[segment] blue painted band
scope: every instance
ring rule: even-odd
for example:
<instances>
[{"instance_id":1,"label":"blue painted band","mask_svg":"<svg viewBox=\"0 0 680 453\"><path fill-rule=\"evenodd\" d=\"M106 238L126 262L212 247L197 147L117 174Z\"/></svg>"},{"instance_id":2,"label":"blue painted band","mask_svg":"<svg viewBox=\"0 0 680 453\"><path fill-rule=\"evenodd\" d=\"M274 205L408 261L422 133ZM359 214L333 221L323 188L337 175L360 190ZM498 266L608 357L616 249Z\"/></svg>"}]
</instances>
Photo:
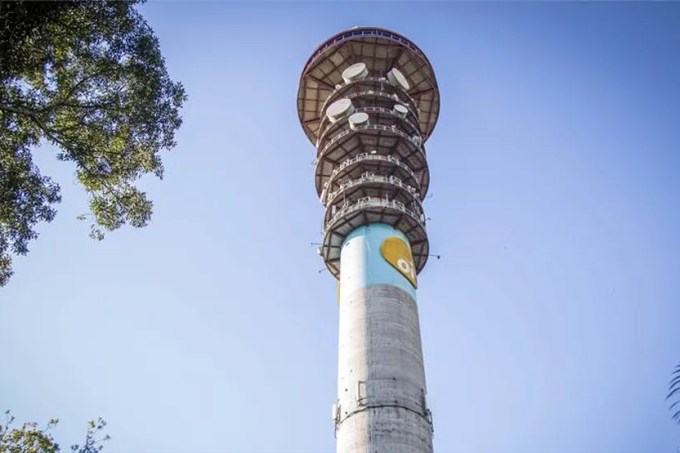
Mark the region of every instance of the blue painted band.
<instances>
[{"instance_id":1,"label":"blue painted band","mask_svg":"<svg viewBox=\"0 0 680 453\"><path fill-rule=\"evenodd\" d=\"M415 289L408 279L385 260L381 254L381 244L389 237L398 237L405 241L410 246L408 239L403 233L386 224L377 223L361 226L352 231L346 238L342 245L341 258L340 287L341 293L348 294L357 289L380 284L387 284L401 288L416 299Z\"/></svg>"}]
</instances>

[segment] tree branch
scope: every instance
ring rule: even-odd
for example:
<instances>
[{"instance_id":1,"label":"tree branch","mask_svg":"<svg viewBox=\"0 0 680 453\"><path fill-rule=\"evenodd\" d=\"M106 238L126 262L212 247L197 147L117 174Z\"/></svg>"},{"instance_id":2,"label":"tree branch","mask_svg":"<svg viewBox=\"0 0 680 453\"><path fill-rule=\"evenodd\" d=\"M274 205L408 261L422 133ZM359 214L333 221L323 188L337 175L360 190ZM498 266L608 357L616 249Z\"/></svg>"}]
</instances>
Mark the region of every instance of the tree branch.
<instances>
[{"instance_id":1,"label":"tree branch","mask_svg":"<svg viewBox=\"0 0 680 453\"><path fill-rule=\"evenodd\" d=\"M27 116L36 121L35 117L38 113L36 111L19 107L15 107L7 104L0 103L0 110Z\"/></svg>"}]
</instances>

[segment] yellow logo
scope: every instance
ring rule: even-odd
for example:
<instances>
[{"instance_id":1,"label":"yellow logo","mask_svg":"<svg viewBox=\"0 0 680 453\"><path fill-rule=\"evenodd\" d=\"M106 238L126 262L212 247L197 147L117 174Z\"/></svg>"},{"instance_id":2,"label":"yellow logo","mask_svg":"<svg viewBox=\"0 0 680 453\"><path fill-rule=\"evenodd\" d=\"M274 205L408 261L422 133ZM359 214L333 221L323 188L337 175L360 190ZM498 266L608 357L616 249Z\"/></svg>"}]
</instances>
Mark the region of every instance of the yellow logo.
<instances>
[{"instance_id":1,"label":"yellow logo","mask_svg":"<svg viewBox=\"0 0 680 453\"><path fill-rule=\"evenodd\" d=\"M417 288L416 274L416 270L410 247L405 241L398 237L388 237L383 243L381 247L381 254L386 261L408 279L415 288Z\"/></svg>"}]
</instances>

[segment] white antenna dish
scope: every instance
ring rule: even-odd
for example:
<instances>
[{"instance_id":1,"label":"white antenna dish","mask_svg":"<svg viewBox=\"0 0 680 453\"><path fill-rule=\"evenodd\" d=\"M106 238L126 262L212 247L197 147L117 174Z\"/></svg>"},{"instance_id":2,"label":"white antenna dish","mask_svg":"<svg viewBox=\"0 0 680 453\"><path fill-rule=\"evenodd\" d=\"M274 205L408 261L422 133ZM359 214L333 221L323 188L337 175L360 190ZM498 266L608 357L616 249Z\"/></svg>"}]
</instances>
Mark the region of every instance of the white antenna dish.
<instances>
[{"instance_id":1,"label":"white antenna dish","mask_svg":"<svg viewBox=\"0 0 680 453\"><path fill-rule=\"evenodd\" d=\"M408 110L406 106L399 104L395 104L393 108L393 113L397 116L401 118L405 118L408 112Z\"/></svg>"},{"instance_id":2,"label":"white antenna dish","mask_svg":"<svg viewBox=\"0 0 680 453\"><path fill-rule=\"evenodd\" d=\"M343 98L332 103L326 110L326 115L333 124L342 118L352 114L354 112L354 108L352 103L350 99L346 98Z\"/></svg>"},{"instance_id":3,"label":"white antenna dish","mask_svg":"<svg viewBox=\"0 0 680 453\"><path fill-rule=\"evenodd\" d=\"M349 83L365 79L368 75L368 69L365 63L361 62L352 65L345 69L342 74L342 77L345 83Z\"/></svg>"},{"instance_id":4,"label":"white antenna dish","mask_svg":"<svg viewBox=\"0 0 680 453\"><path fill-rule=\"evenodd\" d=\"M407 91L410 89L410 85L405 76L396 68L392 68L387 74L388 82L394 86L398 86Z\"/></svg>"},{"instance_id":5,"label":"white antenna dish","mask_svg":"<svg viewBox=\"0 0 680 453\"><path fill-rule=\"evenodd\" d=\"M358 127L368 124L369 117L367 113L363 112L358 112L351 115L348 120L350 128L354 130Z\"/></svg>"}]
</instances>

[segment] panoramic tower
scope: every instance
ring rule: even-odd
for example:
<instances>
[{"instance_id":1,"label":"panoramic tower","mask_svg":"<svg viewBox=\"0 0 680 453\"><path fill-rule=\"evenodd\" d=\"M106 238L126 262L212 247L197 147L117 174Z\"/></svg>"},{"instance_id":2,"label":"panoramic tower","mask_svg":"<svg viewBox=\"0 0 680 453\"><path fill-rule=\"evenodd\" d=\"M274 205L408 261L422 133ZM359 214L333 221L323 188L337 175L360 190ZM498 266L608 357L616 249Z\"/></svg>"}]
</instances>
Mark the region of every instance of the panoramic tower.
<instances>
[{"instance_id":1,"label":"panoramic tower","mask_svg":"<svg viewBox=\"0 0 680 453\"><path fill-rule=\"evenodd\" d=\"M422 202L428 190L429 176L424 143L433 131L439 112L439 93L433 69L423 52L407 38L388 30L377 28L353 28L329 38L309 58L301 75L297 101L299 118L306 135L316 147L315 174L316 190L325 209L323 241L319 251L330 273L339 280L339 341L338 396L332 411L338 452L419 453L432 451L432 418L428 408L416 297L417 277L428 259L429 248Z\"/></svg>"}]
</instances>

